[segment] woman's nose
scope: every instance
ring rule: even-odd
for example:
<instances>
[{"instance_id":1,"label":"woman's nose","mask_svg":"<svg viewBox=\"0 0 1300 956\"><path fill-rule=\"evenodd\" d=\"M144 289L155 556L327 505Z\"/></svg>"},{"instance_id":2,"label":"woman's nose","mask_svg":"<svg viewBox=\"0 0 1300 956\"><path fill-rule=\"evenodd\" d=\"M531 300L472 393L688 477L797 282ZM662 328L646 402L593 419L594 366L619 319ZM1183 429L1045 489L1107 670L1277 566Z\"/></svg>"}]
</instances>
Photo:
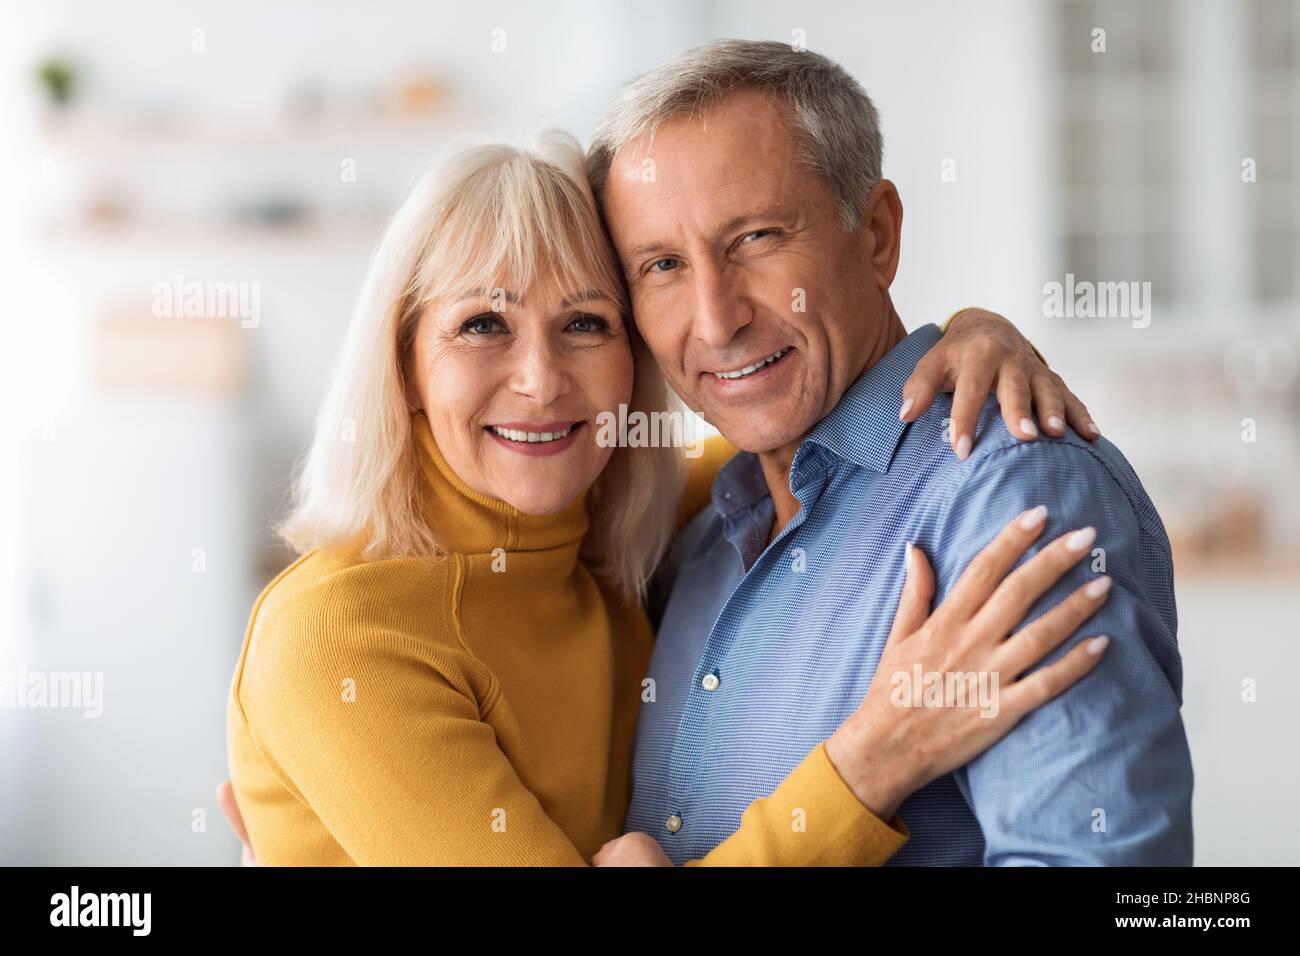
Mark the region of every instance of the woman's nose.
<instances>
[{"instance_id":1,"label":"woman's nose","mask_svg":"<svg viewBox=\"0 0 1300 956\"><path fill-rule=\"evenodd\" d=\"M534 342L521 351L511 374L511 388L516 394L530 399L540 405L551 405L569 391L569 374L561 353L547 342Z\"/></svg>"}]
</instances>

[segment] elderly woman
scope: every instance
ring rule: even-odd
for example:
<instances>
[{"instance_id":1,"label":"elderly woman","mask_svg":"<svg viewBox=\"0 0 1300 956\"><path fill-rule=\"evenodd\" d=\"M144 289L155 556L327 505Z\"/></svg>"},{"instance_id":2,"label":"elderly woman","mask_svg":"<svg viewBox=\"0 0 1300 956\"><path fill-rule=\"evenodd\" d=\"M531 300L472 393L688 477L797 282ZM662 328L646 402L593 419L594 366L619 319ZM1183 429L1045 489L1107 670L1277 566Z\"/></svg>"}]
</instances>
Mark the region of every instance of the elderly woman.
<instances>
[{"instance_id":1,"label":"elderly woman","mask_svg":"<svg viewBox=\"0 0 1300 956\"><path fill-rule=\"evenodd\" d=\"M571 138L551 133L529 152L501 145L465 150L425 175L396 215L377 251L282 532L302 556L268 585L254 605L229 697L228 732L235 821L261 864L584 865L620 834L627 806L633 732L653 635L641 602L675 530L706 502L713 477L732 449L714 438L703 456L687 462L680 448L612 447L597 438L596 416L624 405L642 413L668 408L666 388L628 313L624 281L582 171L583 154ZM866 806L837 774L832 740L813 750L768 802L755 801L735 834L699 863L882 863L908 836L891 806ZM876 685L864 702L874 726L872 768L905 793L964 763L1002 736L1027 709L1082 677L1098 658L1074 652L1024 678L1024 700L990 721L975 710L884 707ZM957 636L926 628L931 580L927 560L916 551L881 674L943 659L966 670L989 670L988 651L958 648ZM1006 322L989 318L986 336L941 339L929 367L973 377L982 396L999 365L1012 388L1017 368L1033 373L1020 340L1005 346ZM990 596L979 581L997 582L1043 528L1041 508L1005 529L964 582L977 611ZM1017 586L1039 596L1076 560L1052 545L1012 574ZM1022 661L1026 670L1066 637L1105 599L1079 598ZM648 836L604 855L609 862L667 862ZM791 838L787 804L838 823ZM941 756L915 742L944 740Z\"/></svg>"}]
</instances>

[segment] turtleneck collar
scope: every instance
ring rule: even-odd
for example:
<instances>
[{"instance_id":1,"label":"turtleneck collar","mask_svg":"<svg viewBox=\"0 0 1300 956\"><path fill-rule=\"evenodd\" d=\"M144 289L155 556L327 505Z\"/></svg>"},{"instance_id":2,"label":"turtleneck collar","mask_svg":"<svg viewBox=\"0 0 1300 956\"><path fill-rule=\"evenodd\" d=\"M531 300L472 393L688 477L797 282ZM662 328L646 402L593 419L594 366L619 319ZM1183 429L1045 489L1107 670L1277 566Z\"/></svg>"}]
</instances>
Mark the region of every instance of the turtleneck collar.
<instances>
[{"instance_id":1,"label":"turtleneck collar","mask_svg":"<svg viewBox=\"0 0 1300 956\"><path fill-rule=\"evenodd\" d=\"M444 458L433 437L429 422L423 412L414 412L410 418L423 480L423 496L426 516L444 547L450 552L467 554L488 553L499 547L509 551L543 551L578 545L588 530L589 522L586 506L586 491L558 513L542 516L525 514L507 503L474 491L456 474ZM573 546L572 551L575 561L578 548Z\"/></svg>"}]
</instances>

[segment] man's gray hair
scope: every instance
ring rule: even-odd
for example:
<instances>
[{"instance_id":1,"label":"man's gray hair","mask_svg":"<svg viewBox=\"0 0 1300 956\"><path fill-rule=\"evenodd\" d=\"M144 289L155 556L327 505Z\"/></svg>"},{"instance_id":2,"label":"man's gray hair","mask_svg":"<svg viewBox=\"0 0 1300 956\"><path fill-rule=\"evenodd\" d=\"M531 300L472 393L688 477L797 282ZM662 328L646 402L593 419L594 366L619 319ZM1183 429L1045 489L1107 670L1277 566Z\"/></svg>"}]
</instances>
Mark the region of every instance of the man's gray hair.
<instances>
[{"instance_id":1,"label":"man's gray hair","mask_svg":"<svg viewBox=\"0 0 1300 956\"><path fill-rule=\"evenodd\" d=\"M615 151L630 141L653 134L662 123L676 117L698 115L740 89L758 89L772 92L784 102L804 165L826 183L834 196L839 218L846 232L856 230L873 187L880 181L883 145L876 108L856 80L845 70L825 56L778 42L719 39L687 50L633 81L604 113L596 126L587 160L588 177L597 197L601 199Z\"/></svg>"}]
</instances>

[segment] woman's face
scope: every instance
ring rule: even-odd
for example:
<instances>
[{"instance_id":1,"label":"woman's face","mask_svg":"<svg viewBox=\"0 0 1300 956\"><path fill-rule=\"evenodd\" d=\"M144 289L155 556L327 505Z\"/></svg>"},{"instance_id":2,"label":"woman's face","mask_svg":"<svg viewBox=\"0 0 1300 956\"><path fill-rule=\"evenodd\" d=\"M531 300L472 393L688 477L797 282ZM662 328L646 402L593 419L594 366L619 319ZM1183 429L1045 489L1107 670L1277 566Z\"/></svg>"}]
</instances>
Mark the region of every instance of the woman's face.
<instances>
[{"instance_id":1,"label":"woman's face","mask_svg":"<svg viewBox=\"0 0 1300 956\"><path fill-rule=\"evenodd\" d=\"M433 302L420 317L408 366L412 402L424 409L440 451L457 475L476 492L504 501L527 514L548 514L563 509L594 482L607 463L614 449L597 445L596 415L632 400L633 359L627 331L615 303L593 293L536 286L523 290L489 290L459 300Z\"/></svg>"}]
</instances>

